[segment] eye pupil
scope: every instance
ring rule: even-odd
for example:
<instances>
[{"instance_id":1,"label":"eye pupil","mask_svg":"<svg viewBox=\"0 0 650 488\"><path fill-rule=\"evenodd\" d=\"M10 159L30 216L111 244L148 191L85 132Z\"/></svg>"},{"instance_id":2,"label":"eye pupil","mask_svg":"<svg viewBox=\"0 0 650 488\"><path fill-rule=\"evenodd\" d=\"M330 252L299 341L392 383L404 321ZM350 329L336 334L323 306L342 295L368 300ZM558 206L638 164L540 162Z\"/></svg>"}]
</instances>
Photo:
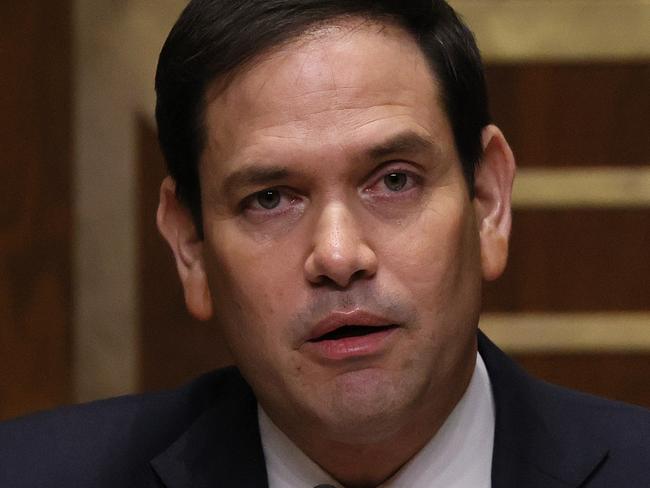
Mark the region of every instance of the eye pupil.
<instances>
[{"instance_id":1,"label":"eye pupil","mask_svg":"<svg viewBox=\"0 0 650 488\"><path fill-rule=\"evenodd\" d=\"M392 191L399 191L404 188L407 182L407 178L406 174L402 173L392 173L384 176L384 181L387 188Z\"/></svg>"},{"instance_id":2,"label":"eye pupil","mask_svg":"<svg viewBox=\"0 0 650 488\"><path fill-rule=\"evenodd\" d=\"M261 192L257 194L257 200L260 205L261 206L266 209L272 209L278 206L280 202L281 197L279 191L275 190L267 190Z\"/></svg>"}]
</instances>

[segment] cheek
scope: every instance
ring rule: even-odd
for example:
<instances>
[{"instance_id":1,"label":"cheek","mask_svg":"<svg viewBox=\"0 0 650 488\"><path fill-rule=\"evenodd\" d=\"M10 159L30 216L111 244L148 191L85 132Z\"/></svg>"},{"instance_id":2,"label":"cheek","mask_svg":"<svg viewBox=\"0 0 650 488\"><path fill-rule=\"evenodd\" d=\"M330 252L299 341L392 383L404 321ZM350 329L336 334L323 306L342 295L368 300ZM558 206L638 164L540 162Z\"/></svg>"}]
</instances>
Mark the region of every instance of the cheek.
<instances>
[{"instance_id":1,"label":"cheek","mask_svg":"<svg viewBox=\"0 0 650 488\"><path fill-rule=\"evenodd\" d=\"M446 205L440 204L428 207L419 217L408 224L396 238L392 239L386 253L390 275L408 289L418 308L437 314L456 308L454 304L458 302L467 302L466 297L470 298L480 293L480 248L472 211L469 205L459 201L449 200Z\"/></svg>"},{"instance_id":2,"label":"cheek","mask_svg":"<svg viewBox=\"0 0 650 488\"><path fill-rule=\"evenodd\" d=\"M254 333L259 340L257 344L266 344L278 335L287 319L288 304L293 298L296 279L291 277L292 269L280 246L251 245L224 229L212 233L209 244L206 259L208 266L208 278L217 316L230 336L240 336L243 331Z\"/></svg>"}]
</instances>

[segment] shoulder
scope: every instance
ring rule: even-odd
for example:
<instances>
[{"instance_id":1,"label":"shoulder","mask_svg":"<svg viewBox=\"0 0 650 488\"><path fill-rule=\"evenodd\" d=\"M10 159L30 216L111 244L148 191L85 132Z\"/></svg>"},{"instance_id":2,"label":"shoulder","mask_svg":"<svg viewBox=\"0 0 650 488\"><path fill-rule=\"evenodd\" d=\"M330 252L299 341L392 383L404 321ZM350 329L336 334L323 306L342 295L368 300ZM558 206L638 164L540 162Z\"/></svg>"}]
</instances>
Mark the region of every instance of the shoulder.
<instances>
[{"instance_id":1,"label":"shoulder","mask_svg":"<svg viewBox=\"0 0 650 488\"><path fill-rule=\"evenodd\" d=\"M621 482L632 480L635 475L641 475L646 482L650 483L650 465L648 465L650 448L650 410L637 406L598 397L549 384L533 378L531 399L538 404L541 418L549 432L553 432L552 425L557 428L554 435L569 448L576 450L584 449L585 445L602 445L606 451L606 461L599 471L599 476L614 476L617 472Z\"/></svg>"},{"instance_id":2,"label":"shoulder","mask_svg":"<svg viewBox=\"0 0 650 488\"><path fill-rule=\"evenodd\" d=\"M587 473L592 475L589 487L610 486L650 486L650 465L647 461L650 448L650 410L640 407L598 397L550 384L530 376L484 337L479 337L480 352L487 365L496 406L496 423L495 446L504 467L515 459L525 459L546 473L564 476L575 481Z\"/></svg>"},{"instance_id":3,"label":"shoulder","mask_svg":"<svg viewBox=\"0 0 650 488\"><path fill-rule=\"evenodd\" d=\"M134 470L144 465L184 432L201 413L215 404L221 396L237 394L248 387L235 368L227 368L203 376L182 388L164 392L127 396L60 408L0 423L0 486L26 487L47 485L52 486L123 486Z\"/></svg>"},{"instance_id":4,"label":"shoulder","mask_svg":"<svg viewBox=\"0 0 650 488\"><path fill-rule=\"evenodd\" d=\"M650 414L650 410L640 407L598 397L552 385L535 379L531 379L531 401L537 405L538 419L538 431L542 431L553 440L547 446L555 446L554 453L546 455L548 459L553 459L557 465L564 465L565 469L573 471L581 462L574 462L589 453L594 453L592 459L599 459L590 476L587 484L590 488L618 486L650 486Z\"/></svg>"},{"instance_id":5,"label":"shoulder","mask_svg":"<svg viewBox=\"0 0 650 488\"><path fill-rule=\"evenodd\" d=\"M626 444L637 442L650 443L650 437L646 435L650 429L650 410L645 408L599 397L551 384L531 376L481 334L479 338L479 350L486 363L496 401L510 414L522 414L528 421L537 420L548 430L552 424L566 425L568 430L579 429L598 437L620 440Z\"/></svg>"}]
</instances>

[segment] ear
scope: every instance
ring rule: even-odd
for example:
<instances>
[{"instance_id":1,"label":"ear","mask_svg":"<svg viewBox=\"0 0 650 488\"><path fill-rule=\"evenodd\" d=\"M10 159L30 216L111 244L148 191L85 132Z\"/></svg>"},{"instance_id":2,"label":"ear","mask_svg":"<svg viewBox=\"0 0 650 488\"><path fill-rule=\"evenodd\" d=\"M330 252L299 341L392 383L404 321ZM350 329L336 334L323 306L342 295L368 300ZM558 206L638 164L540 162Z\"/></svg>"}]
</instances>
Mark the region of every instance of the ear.
<instances>
[{"instance_id":1,"label":"ear","mask_svg":"<svg viewBox=\"0 0 650 488\"><path fill-rule=\"evenodd\" d=\"M502 132L494 124L484 127L482 134L483 155L480 163L475 173L475 181L474 186L475 194L473 202L477 219L480 241L482 273L485 280L489 281L498 278L503 272L507 263L508 249L508 243L511 227L511 200L512 188L515 171L515 163L514 156Z\"/></svg>"},{"instance_id":2,"label":"ear","mask_svg":"<svg viewBox=\"0 0 650 488\"><path fill-rule=\"evenodd\" d=\"M157 217L157 225L160 232L171 248L176 262L178 272L184 291L186 306L191 315L200 320L209 320L213 314L213 307L206 274L203 252L203 241L199 236L191 212L185 205L178 201L175 190L175 182L171 177L167 177L162 181Z\"/></svg>"}]
</instances>

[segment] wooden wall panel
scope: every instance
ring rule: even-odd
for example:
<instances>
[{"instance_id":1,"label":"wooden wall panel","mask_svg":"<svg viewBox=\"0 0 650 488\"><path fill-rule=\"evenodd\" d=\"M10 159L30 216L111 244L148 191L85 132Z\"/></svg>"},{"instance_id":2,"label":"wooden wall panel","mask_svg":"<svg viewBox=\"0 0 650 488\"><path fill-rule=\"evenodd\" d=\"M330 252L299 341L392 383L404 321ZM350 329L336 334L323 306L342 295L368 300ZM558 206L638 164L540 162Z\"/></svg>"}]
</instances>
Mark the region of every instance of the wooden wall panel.
<instances>
[{"instance_id":1,"label":"wooden wall panel","mask_svg":"<svg viewBox=\"0 0 650 488\"><path fill-rule=\"evenodd\" d=\"M3 174L0 185L0 418L6 418L56 405L70 400L71 260L71 12L71 1L26 0L22 2L4 2L0 19L0 142Z\"/></svg>"},{"instance_id":2,"label":"wooden wall panel","mask_svg":"<svg viewBox=\"0 0 650 488\"><path fill-rule=\"evenodd\" d=\"M503 276L495 282L486 284L484 294L484 306L487 311L510 312L546 311L551 312L650 310L650 209L602 209L538 210L516 210L513 215L513 228L508 266Z\"/></svg>"},{"instance_id":3,"label":"wooden wall panel","mask_svg":"<svg viewBox=\"0 0 650 488\"><path fill-rule=\"evenodd\" d=\"M186 311L182 291L171 251L157 231L155 220L160 184L166 174L163 157L158 146L156 134L148 122L138 119L139 173L138 183L140 196L138 222L139 226L139 252L140 334L141 352L140 385L142 390L153 390L175 386L201 373L230 363L230 358L220 334L217 321L200 322L191 318Z\"/></svg>"},{"instance_id":4,"label":"wooden wall panel","mask_svg":"<svg viewBox=\"0 0 650 488\"><path fill-rule=\"evenodd\" d=\"M486 73L492 113L495 123L501 127L512 146L520 166L555 166L650 165L650 88L650 62L612 63L564 63L494 64L487 66Z\"/></svg>"},{"instance_id":5,"label":"wooden wall panel","mask_svg":"<svg viewBox=\"0 0 650 488\"><path fill-rule=\"evenodd\" d=\"M493 64L486 69L494 121L502 128L513 148L519 166L544 167L647 166L650 162L650 62L627 63L549 63ZM484 306L487 311L504 312L584 312L649 311L650 305L650 208L515 209L509 264L504 276L497 282L487 284L484 291ZM595 394L650 407L650 355L646 353L569 353L546 352L533 354L519 354L515 357L529 372L548 381Z\"/></svg>"},{"instance_id":6,"label":"wooden wall panel","mask_svg":"<svg viewBox=\"0 0 650 488\"><path fill-rule=\"evenodd\" d=\"M526 370L536 376L552 383L579 390L589 393L643 406L650 409L650 353L577 353L571 354L549 353L539 354L519 354L514 357Z\"/></svg>"}]
</instances>

